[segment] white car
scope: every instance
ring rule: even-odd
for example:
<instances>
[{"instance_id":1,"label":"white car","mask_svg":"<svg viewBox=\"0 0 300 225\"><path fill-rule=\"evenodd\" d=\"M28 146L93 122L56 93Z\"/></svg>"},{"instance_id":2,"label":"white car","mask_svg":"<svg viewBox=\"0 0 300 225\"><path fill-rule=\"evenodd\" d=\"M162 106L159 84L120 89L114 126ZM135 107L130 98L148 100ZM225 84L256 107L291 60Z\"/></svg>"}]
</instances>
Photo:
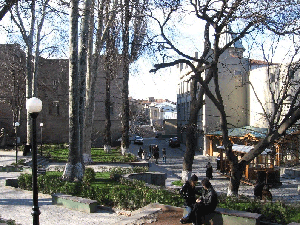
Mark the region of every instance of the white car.
<instances>
[{"instance_id":1,"label":"white car","mask_svg":"<svg viewBox=\"0 0 300 225\"><path fill-rule=\"evenodd\" d=\"M135 136L134 140L134 144L138 144L143 145L143 138L140 136Z\"/></svg>"}]
</instances>

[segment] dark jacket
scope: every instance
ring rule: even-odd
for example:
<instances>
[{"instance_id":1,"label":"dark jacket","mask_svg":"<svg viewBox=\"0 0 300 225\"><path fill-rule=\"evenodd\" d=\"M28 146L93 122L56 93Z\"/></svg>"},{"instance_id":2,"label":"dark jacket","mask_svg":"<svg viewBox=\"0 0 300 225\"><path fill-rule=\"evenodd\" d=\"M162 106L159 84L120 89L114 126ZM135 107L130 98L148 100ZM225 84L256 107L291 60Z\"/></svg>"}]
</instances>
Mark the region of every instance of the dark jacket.
<instances>
[{"instance_id":1,"label":"dark jacket","mask_svg":"<svg viewBox=\"0 0 300 225\"><path fill-rule=\"evenodd\" d=\"M215 209L218 203L218 199L217 194L213 187L206 189L203 190L202 197L203 204L205 205L206 209L205 211L208 212L213 212Z\"/></svg>"},{"instance_id":2,"label":"dark jacket","mask_svg":"<svg viewBox=\"0 0 300 225\"><path fill-rule=\"evenodd\" d=\"M263 183L257 183L254 189L254 196L259 199L261 200L262 198L262 191L265 184Z\"/></svg>"},{"instance_id":3,"label":"dark jacket","mask_svg":"<svg viewBox=\"0 0 300 225\"><path fill-rule=\"evenodd\" d=\"M188 206L193 206L194 203L195 205L196 199L196 193L197 195L201 195L201 193L199 191L198 192L194 186L193 188L188 180L182 187L179 192L180 192L180 194L185 200L185 204Z\"/></svg>"}]
</instances>

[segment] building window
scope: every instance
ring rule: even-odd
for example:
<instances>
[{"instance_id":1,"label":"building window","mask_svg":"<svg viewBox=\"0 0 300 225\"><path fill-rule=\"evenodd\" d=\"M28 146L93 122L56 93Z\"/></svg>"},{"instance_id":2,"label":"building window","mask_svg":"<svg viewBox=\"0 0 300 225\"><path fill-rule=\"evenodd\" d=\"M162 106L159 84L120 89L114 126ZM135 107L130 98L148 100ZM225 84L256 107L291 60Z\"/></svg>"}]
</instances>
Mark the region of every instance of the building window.
<instances>
[{"instance_id":1,"label":"building window","mask_svg":"<svg viewBox=\"0 0 300 225\"><path fill-rule=\"evenodd\" d=\"M243 79L242 72L238 70L235 70L234 72L234 76L236 85L234 86L238 87L242 87L243 85Z\"/></svg>"},{"instance_id":2,"label":"building window","mask_svg":"<svg viewBox=\"0 0 300 225\"><path fill-rule=\"evenodd\" d=\"M59 102L60 101L53 101L49 106L49 115L58 116L60 115Z\"/></svg>"},{"instance_id":3,"label":"building window","mask_svg":"<svg viewBox=\"0 0 300 225\"><path fill-rule=\"evenodd\" d=\"M113 102L110 106L110 114L113 115L114 113L114 111Z\"/></svg>"}]
</instances>

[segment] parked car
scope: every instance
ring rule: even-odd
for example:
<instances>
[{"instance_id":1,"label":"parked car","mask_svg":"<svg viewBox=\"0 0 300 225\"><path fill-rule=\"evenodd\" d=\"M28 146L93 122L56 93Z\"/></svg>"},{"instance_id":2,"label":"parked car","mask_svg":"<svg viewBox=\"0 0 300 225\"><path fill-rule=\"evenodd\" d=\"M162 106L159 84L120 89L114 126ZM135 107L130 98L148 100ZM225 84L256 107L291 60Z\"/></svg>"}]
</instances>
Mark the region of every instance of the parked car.
<instances>
[{"instance_id":1,"label":"parked car","mask_svg":"<svg viewBox=\"0 0 300 225\"><path fill-rule=\"evenodd\" d=\"M138 144L143 145L143 138L140 136L135 136L134 140L134 144Z\"/></svg>"},{"instance_id":2,"label":"parked car","mask_svg":"<svg viewBox=\"0 0 300 225\"><path fill-rule=\"evenodd\" d=\"M176 137L172 137L174 138L170 138L169 141L169 146L173 148L176 147L180 147L180 142L178 138Z\"/></svg>"}]
</instances>

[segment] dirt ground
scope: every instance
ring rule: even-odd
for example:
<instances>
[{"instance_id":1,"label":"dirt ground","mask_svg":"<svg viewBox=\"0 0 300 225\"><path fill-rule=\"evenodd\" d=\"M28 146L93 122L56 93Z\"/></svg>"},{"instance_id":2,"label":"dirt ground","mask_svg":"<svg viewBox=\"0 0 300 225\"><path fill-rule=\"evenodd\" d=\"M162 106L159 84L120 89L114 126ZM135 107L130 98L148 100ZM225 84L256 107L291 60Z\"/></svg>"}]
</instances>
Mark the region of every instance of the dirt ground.
<instances>
[{"instance_id":1,"label":"dirt ground","mask_svg":"<svg viewBox=\"0 0 300 225\"><path fill-rule=\"evenodd\" d=\"M169 211L162 211L157 214L157 221L155 222L149 223L145 223L145 225L177 225L181 225L180 220L181 219L183 214L182 211L173 211L167 210Z\"/></svg>"}]
</instances>

